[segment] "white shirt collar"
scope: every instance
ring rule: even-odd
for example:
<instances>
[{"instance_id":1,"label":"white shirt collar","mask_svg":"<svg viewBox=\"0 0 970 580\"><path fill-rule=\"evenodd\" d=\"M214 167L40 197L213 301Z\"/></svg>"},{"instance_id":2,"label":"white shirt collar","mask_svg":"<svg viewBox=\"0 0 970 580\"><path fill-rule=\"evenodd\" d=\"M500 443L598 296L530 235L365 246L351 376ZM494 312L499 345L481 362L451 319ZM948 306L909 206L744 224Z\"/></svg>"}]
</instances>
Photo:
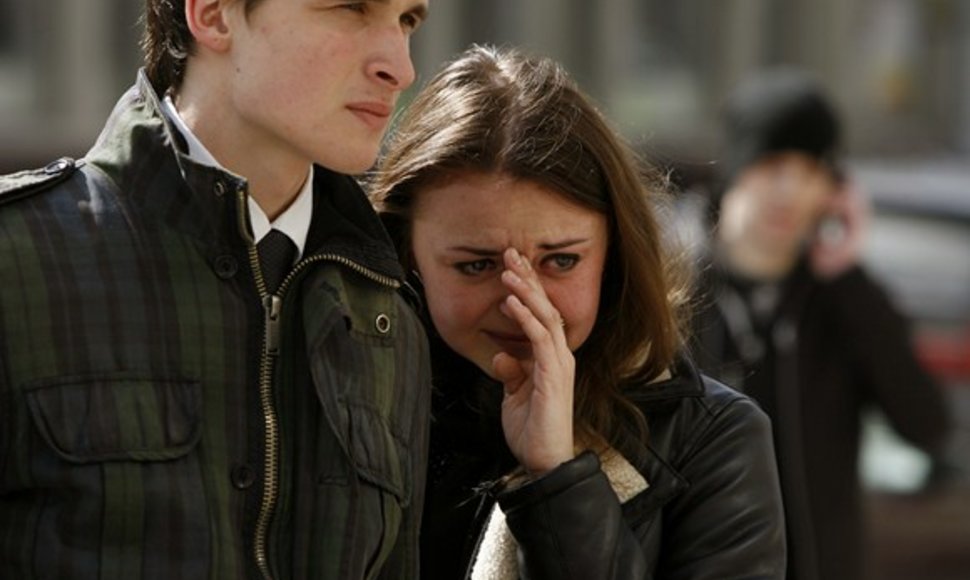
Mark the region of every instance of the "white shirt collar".
<instances>
[{"instance_id":1,"label":"white shirt collar","mask_svg":"<svg viewBox=\"0 0 970 580\"><path fill-rule=\"evenodd\" d=\"M311 164L306 179L299 193L287 209L271 223L263 210L250 195L247 199L251 225L255 242L259 242L272 228L282 231L293 241L297 248L297 259L302 258L311 222L313 205L313 168ZM170 95L162 100L162 109L187 142L189 156L194 162L221 169L225 169L194 134L181 117Z\"/></svg>"}]
</instances>

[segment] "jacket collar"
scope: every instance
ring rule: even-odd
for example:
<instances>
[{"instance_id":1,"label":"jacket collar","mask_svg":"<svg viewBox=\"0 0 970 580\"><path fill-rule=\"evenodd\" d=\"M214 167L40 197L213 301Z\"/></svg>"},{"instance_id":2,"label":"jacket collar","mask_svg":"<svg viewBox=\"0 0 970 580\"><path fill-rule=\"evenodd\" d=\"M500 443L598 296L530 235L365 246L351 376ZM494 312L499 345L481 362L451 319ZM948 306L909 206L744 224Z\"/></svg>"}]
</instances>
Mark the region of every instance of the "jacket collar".
<instances>
[{"instance_id":1,"label":"jacket collar","mask_svg":"<svg viewBox=\"0 0 970 580\"><path fill-rule=\"evenodd\" d=\"M116 105L103 131L86 157L87 163L98 168L136 208L197 239L212 253L246 246L252 243L247 204L247 184L244 178L221 169L197 163L188 156L185 140L162 112L160 98L141 69L134 86L125 93ZM404 278L395 251L384 229L357 182L351 177L315 165L314 170L314 213L305 255L331 253L341 255L377 272L396 279Z\"/></svg>"},{"instance_id":2,"label":"jacket collar","mask_svg":"<svg viewBox=\"0 0 970 580\"><path fill-rule=\"evenodd\" d=\"M634 526L655 515L662 507L688 487L689 483L668 460L665 451L654 446L633 431L628 431L615 445L626 458L650 483L650 488L623 505L624 515ZM674 362L671 378L630 388L625 392L631 401L643 410L669 406L674 407L685 399L703 397L705 392L702 376L691 360L685 356L681 356Z\"/></svg>"},{"instance_id":3,"label":"jacket collar","mask_svg":"<svg viewBox=\"0 0 970 580\"><path fill-rule=\"evenodd\" d=\"M675 360L670 377L663 380L629 388L625 393L634 403L641 406L664 402L672 402L687 397L700 397L704 395L705 390L700 372L694 363L685 356L680 356Z\"/></svg>"}]
</instances>

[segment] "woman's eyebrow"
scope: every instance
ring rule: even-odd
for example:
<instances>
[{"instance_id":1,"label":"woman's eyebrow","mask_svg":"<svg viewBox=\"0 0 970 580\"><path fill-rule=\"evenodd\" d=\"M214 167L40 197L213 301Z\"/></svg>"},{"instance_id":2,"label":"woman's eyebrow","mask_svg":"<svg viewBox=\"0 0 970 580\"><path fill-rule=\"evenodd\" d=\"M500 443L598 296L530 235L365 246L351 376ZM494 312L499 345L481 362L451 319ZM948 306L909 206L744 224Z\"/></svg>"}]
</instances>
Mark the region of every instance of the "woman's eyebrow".
<instances>
[{"instance_id":1,"label":"woman's eyebrow","mask_svg":"<svg viewBox=\"0 0 970 580\"><path fill-rule=\"evenodd\" d=\"M477 256L490 257L500 255L503 251L491 249L460 245L462 246L453 246L448 248L449 251L457 251L472 254Z\"/></svg>"},{"instance_id":2,"label":"woman's eyebrow","mask_svg":"<svg viewBox=\"0 0 970 580\"><path fill-rule=\"evenodd\" d=\"M472 254L477 256L490 257L503 254L504 249L498 250L494 249L463 245L447 247L448 251L457 251ZM541 243L537 246L544 251L552 251L566 248L583 243L588 242L589 238L577 238L556 242Z\"/></svg>"},{"instance_id":3,"label":"woman's eyebrow","mask_svg":"<svg viewBox=\"0 0 970 580\"><path fill-rule=\"evenodd\" d=\"M547 251L552 250L558 250L589 241L588 238L578 238L576 239L570 239L559 242L551 243L543 243L539 245L539 248Z\"/></svg>"}]
</instances>

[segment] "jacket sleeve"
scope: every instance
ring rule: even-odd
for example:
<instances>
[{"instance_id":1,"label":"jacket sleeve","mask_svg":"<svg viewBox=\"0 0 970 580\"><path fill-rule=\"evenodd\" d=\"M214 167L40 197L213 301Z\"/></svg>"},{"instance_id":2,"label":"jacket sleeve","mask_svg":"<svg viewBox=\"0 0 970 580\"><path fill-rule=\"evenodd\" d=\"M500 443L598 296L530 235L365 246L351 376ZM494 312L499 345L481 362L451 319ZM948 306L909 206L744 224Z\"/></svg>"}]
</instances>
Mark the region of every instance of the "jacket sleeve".
<instances>
[{"instance_id":1,"label":"jacket sleeve","mask_svg":"<svg viewBox=\"0 0 970 580\"><path fill-rule=\"evenodd\" d=\"M854 364L870 399L882 410L896 431L912 443L931 453L938 451L943 445L949 430L949 419L942 391L917 360L911 340L908 321L894 306L884 291L861 268L855 268L833 282L831 289L835 294L838 319Z\"/></svg>"},{"instance_id":2,"label":"jacket sleeve","mask_svg":"<svg viewBox=\"0 0 970 580\"><path fill-rule=\"evenodd\" d=\"M646 561L638 543L623 519L620 504L594 453L588 451L535 480L499 495L498 501L506 516L507 523L519 546L520 577L524 580L558 579L563 580L600 579L607 580L650 578Z\"/></svg>"},{"instance_id":3,"label":"jacket sleeve","mask_svg":"<svg viewBox=\"0 0 970 580\"><path fill-rule=\"evenodd\" d=\"M678 460L682 475L691 485L663 508L661 552L656 561L649 561L635 531L624 521L620 505L595 455L587 452L537 480L498 496L509 526L518 543L521 578L525 580L566 579L654 579L677 580L784 579L786 560L783 511L768 417L749 400L740 398L720 411Z\"/></svg>"},{"instance_id":4,"label":"jacket sleeve","mask_svg":"<svg viewBox=\"0 0 970 580\"><path fill-rule=\"evenodd\" d=\"M769 418L754 402L745 398L737 398L717 410L709 425L696 439L691 449L677 461L682 475L689 483L689 487L664 508L664 535L656 577L671 580L781 579L785 577L786 548L784 515Z\"/></svg>"}]
</instances>

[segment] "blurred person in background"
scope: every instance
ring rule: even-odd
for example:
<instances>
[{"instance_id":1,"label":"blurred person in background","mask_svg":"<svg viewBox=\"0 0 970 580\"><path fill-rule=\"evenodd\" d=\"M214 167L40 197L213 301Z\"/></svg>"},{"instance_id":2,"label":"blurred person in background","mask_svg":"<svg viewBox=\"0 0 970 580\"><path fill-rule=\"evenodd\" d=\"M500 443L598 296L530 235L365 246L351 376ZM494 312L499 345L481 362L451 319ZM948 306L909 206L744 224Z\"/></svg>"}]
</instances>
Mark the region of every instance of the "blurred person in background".
<instances>
[{"instance_id":1,"label":"blurred person in background","mask_svg":"<svg viewBox=\"0 0 970 580\"><path fill-rule=\"evenodd\" d=\"M724 181L710 208L712 230L699 279L692 352L701 369L754 397L772 418L788 523L789 578L796 580L858 580L864 577L864 538L858 462L863 411L878 407L900 435L932 455L938 453L946 438L948 421L941 390L916 360L907 324L878 283L859 264L866 212L862 197L839 165L840 122L831 102L810 76L793 68L764 71L736 88L726 101L723 117L725 133Z\"/></svg>"},{"instance_id":2,"label":"blurred person in background","mask_svg":"<svg viewBox=\"0 0 970 580\"><path fill-rule=\"evenodd\" d=\"M768 418L750 399L703 375L683 356L681 307L688 297L666 252L652 204L666 195L654 169L643 166L558 63L512 50L475 47L444 68L417 96L395 129L374 181L374 196L406 268L425 297L435 383L427 505L422 526L422 574L426 579L538 580L783 578L785 569L784 521Z\"/></svg>"},{"instance_id":3,"label":"blurred person in background","mask_svg":"<svg viewBox=\"0 0 970 580\"><path fill-rule=\"evenodd\" d=\"M175 580L416 578L427 447L430 369L424 328L399 291L404 280L394 248L358 183L351 176L372 166L396 98L415 79L408 46L428 7L424 0L349 2L333 0L147 0L145 18L146 67L113 111L100 137L84 158L0 178L0 512L0 577L70 580L109 578Z\"/></svg>"}]
</instances>

